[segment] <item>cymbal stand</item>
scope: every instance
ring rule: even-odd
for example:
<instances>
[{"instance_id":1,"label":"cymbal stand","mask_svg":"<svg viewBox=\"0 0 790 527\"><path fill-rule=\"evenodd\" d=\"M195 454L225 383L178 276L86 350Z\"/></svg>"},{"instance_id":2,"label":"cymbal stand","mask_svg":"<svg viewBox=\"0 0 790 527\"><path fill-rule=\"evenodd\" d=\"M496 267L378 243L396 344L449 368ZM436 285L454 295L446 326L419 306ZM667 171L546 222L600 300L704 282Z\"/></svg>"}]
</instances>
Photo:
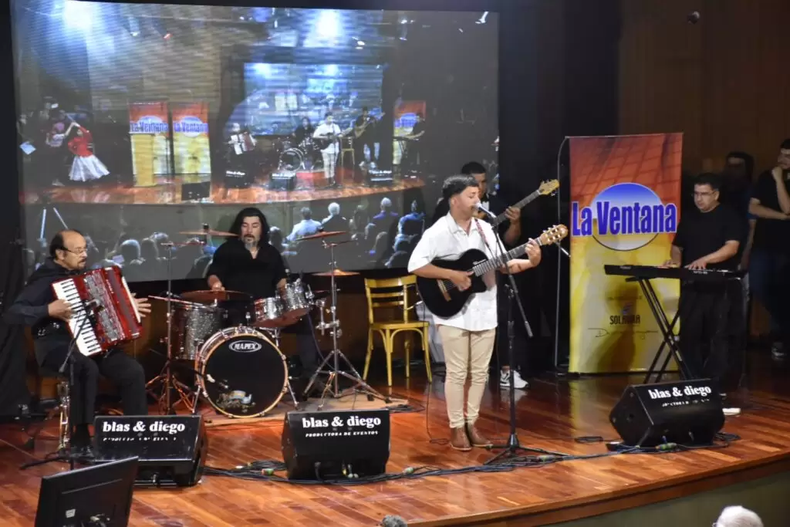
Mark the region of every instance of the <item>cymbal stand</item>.
<instances>
[{"instance_id":1,"label":"cymbal stand","mask_svg":"<svg viewBox=\"0 0 790 527\"><path fill-rule=\"evenodd\" d=\"M286 386L294 405L296 411L300 410L300 406L292 386L290 379L290 375L286 375ZM275 345L278 350L280 349L280 338L281 328L275 327L268 331L272 334L275 341Z\"/></svg>"},{"instance_id":2,"label":"cymbal stand","mask_svg":"<svg viewBox=\"0 0 790 527\"><path fill-rule=\"evenodd\" d=\"M382 395L365 382L346 356L340 350L338 344L338 338L341 334L340 322L337 316L337 290L335 273L337 269L337 265L334 255L334 249L337 244L327 242L322 239L323 247L330 249L331 306L330 307L331 321L324 323L323 318L323 307L320 311L322 321L317 327L323 335L326 329L331 330L333 345L333 349L324 359L311 378L304 393L308 395L319 374L328 374L318 409L322 410L328 395L334 398L339 398L359 392L365 393L369 399L378 398L388 403L391 399ZM339 382L341 376L353 381L353 386L344 390L340 389ZM341 370L340 365L341 358L345 363L347 370Z\"/></svg>"},{"instance_id":3,"label":"cymbal stand","mask_svg":"<svg viewBox=\"0 0 790 527\"><path fill-rule=\"evenodd\" d=\"M160 244L166 247L167 253L168 268L167 291L167 334L166 338L167 352L166 350L167 358L161 373L146 384L146 389L151 390L156 384L161 383L163 394L158 397L154 396L160 404L160 409L167 415L176 415L174 405L171 399L171 390L175 389L179 396L180 401L184 403L192 412L197 403L193 406L190 400L191 392L190 388L176 379L173 375L171 364L173 360L172 338L172 253L174 245L171 241ZM164 406L161 404L164 398Z\"/></svg>"}]
</instances>

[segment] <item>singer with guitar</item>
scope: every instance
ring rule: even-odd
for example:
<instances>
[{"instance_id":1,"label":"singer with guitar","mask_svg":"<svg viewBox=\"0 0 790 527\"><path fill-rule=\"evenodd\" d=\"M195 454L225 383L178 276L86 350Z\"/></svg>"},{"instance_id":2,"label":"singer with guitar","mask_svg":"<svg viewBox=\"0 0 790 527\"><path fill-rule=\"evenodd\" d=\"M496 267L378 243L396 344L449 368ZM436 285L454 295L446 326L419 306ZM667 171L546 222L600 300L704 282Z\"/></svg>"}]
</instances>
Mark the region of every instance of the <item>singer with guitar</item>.
<instances>
[{"instance_id":1,"label":"singer with guitar","mask_svg":"<svg viewBox=\"0 0 790 527\"><path fill-rule=\"evenodd\" d=\"M336 186L336 181L335 177L338 158L340 151L340 139L342 136L342 132L339 126L334 123L334 118L332 112L326 112L324 121L315 130L313 134L313 138L321 152L322 156L325 177L329 186Z\"/></svg>"},{"instance_id":2,"label":"singer with guitar","mask_svg":"<svg viewBox=\"0 0 790 527\"><path fill-rule=\"evenodd\" d=\"M488 368L495 338L497 323L497 302L496 279L492 271L483 275L486 290L472 295L460 311L449 316L434 316L434 321L438 328L444 350L447 371L445 394L451 431L450 443L453 449L468 451L473 446L484 447L490 444L475 427L488 374ZM470 272L442 268L432 263L437 258L455 260L470 249L477 249L492 258L500 255L491 226L475 217L480 195L478 182L472 176L461 175L448 178L443 184L443 196L449 206L449 213L426 230L413 252L407 270L422 278L442 281L464 292L474 283ZM526 244L528 259L512 259L506 263L509 272L518 273L534 267L540 262L541 252L534 242ZM467 370L472 374L466 411L464 413L464 395Z\"/></svg>"},{"instance_id":3,"label":"singer with guitar","mask_svg":"<svg viewBox=\"0 0 790 527\"><path fill-rule=\"evenodd\" d=\"M497 229L506 247L514 247L521 239L521 208L541 196L549 195L556 191L559 186L558 180L544 181L537 190L511 206L507 206L502 197L494 193L488 193L487 184L487 172L484 166L477 162L470 162L461 167L462 174L471 175L478 183L480 191L480 199L482 207L498 215L492 219L479 209L476 214L477 218L488 222ZM510 375L513 375L513 384L516 389L524 389L530 386L518 370L527 367L524 360L517 361L512 370L509 362L506 331L498 331L497 336L497 358L500 368L500 387L510 387ZM500 299L498 303L500 326L504 328L507 317L507 305L508 297L505 289L501 286L498 290ZM514 324L515 349L522 350L526 347L527 333L523 323ZM447 214L449 206L443 198L436 207L433 222ZM521 279L517 277L519 291L526 287ZM523 353L519 353L516 358L523 359Z\"/></svg>"},{"instance_id":4,"label":"singer with guitar","mask_svg":"<svg viewBox=\"0 0 790 527\"><path fill-rule=\"evenodd\" d=\"M49 246L50 258L31 275L26 286L4 315L7 323L31 326L37 362L42 367L53 372L58 371L67 356L71 337L67 323L72 315L72 309L65 300L55 298L52 287L53 282L78 274L85 270L87 261L87 243L82 234L74 230L64 230L55 235ZM125 415L147 415L145 376L142 366L133 358L116 348L105 353L88 357L76 350L71 354L74 365L74 381L70 394L72 425L71 443L74 454L84 457L91 458L89 424L93 422L99 374L108 378L119 390ZM144 316L150 313L150 305L146 299L135 299L139 313Z\"/></svg>"}]
</instances>

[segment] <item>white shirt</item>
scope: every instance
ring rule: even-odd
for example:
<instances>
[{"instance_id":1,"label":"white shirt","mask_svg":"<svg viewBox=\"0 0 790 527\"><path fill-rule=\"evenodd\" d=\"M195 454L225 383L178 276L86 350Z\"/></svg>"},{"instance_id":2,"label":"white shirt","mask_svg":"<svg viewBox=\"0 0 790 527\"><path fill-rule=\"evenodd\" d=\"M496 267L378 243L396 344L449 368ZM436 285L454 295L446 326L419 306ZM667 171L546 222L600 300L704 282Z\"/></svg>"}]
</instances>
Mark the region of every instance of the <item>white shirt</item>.
<instances>
[{"instance_id":1,"label":"white shirt","mask_svg":"<svg viewBox=\"0 0 790 527\"><path fill-rule=\"evenodd\" d=\"M323 122L314 130L313 138L323 137L324 138L331 134L340 135L341 131L338 125L334 123L330 125ZM332 143L322 150L322 152L331 153L338 153L339 149L338 141L333 141Z\"/></svg>"},{"instance_id":2,"label":"white shirt","mask_svg":"<svg viewBox=\"0 0 790 527\"><path fill-rule=\"evenodd\" d=\"M500 254L492 228L487 222L473 219L468 235L448 213L423 233L409 260L408 271L412 272L430 263L437 258L449 260L458 259L462 253L470 249L482 250L489 258ZM449 326L470 331L481 331L497 328L497 294L495 282L492 276L488 281L494 284L484 292L474 294L460 312L450 318L444 318L433 315L435 325Z\"/></svg>"}]
</instances>

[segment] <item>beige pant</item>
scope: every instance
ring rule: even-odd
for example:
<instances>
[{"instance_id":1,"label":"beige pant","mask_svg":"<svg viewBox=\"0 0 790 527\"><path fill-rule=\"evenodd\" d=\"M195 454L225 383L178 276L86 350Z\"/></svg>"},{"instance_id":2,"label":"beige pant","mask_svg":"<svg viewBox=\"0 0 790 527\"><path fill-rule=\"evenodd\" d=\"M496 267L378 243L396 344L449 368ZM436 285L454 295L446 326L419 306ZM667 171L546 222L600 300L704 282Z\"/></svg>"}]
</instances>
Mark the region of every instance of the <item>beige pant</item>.
<instances>
[{"instance_id":1,"label":"beige pant","mask_svg":"<svg viewBox=\"0 0 790 527\"><path fill-rule=\"evenodd\" d=\"M473 424L477 419L488 376L488 369L496 333L495 329L479 331L469 331L439 324L438 328L444 350L446 370L445 395L449 420L451 429L461 427L464 423ZM466 414L464 418L464 394L467 372L470 372L471 382L468 395Z\"/></svg>"}]
</instances>

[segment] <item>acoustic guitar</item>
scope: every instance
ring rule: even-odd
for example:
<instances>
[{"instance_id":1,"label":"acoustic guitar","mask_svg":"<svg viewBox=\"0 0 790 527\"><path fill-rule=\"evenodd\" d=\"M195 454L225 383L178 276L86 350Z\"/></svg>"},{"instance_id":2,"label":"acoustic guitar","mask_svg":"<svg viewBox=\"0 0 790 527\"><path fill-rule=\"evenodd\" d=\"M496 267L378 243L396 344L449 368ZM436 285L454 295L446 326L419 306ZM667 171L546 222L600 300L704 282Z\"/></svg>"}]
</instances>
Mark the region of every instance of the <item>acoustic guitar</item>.
<instances>
[{"instance_id":1,"label":"acoustic guitar","mask_svg":"<svg viewBox=\"0 0 790 527\"><path fill-rule=\"evenodd\" d=\"M527 244L523 244L495 258L490 259L481 251L477 249L471 249L465 252L456 260L435 259L431 263L437 267L459 271L471 272L471 287L460 292L452 281L444 279L431 279L417 276L417 288L422 299L429 311L435 315L444 318L453 316L461 311L473 295L488 290L482 278L487 272L499 269L509 261L524 255ZM556 225L544 231L535 241L541 246L557 243L568 235L568 228L563 225Z\"/></svg>"}]
</instances>

